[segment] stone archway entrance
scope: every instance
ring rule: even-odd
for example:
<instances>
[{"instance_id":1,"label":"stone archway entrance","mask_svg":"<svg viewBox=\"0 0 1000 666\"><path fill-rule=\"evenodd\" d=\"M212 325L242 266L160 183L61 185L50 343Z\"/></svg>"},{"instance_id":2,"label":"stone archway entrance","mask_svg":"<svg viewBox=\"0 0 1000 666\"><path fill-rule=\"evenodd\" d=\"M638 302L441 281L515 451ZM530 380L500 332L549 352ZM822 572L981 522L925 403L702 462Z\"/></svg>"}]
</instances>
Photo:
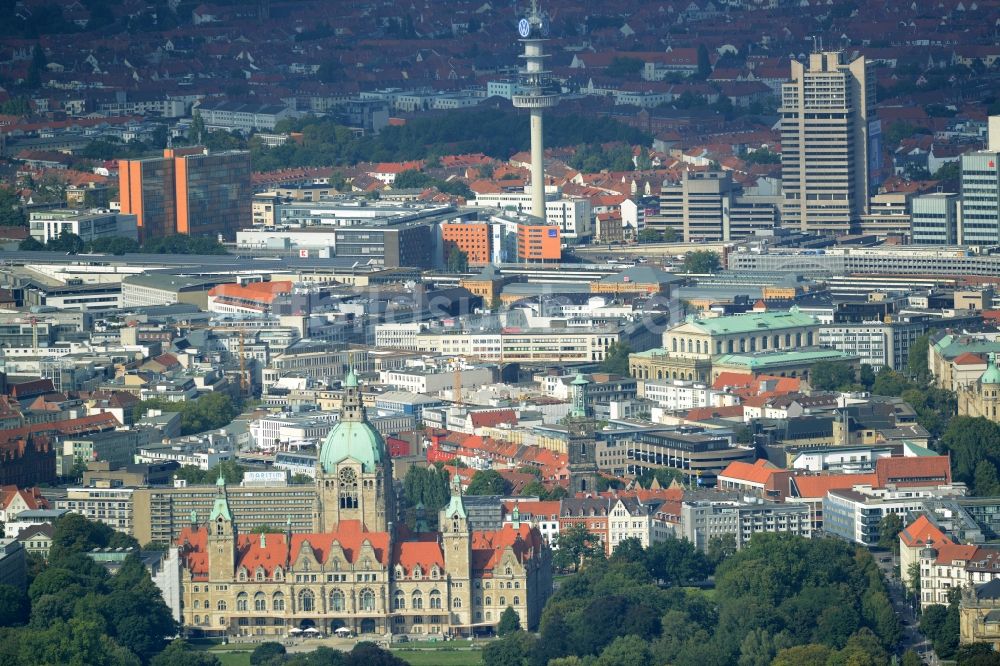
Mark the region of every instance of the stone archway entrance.
<instances>
[{"instance_id":1,"label":"stone archway entrance","mask_svg":"<svg viewBox=\"0 0 1000 666\"><path fill-rule=\"evenodd\" d=\"M335 632L336 630L341 628L346 627L345 621L341 619L335 619L330 622L329 629L331 634Z\"/></svg>"},{"instance_id":2,"label":"stone archway entrance","mask_svg":"<svg viewBox=\"0 0 1000 666\"><path fill-rule=\"evenodd\" d=\"M363 619L360 624L360 633L364 634L368 634L375 633L376 624L374 619Z\"/></svg>"}]
</instances>

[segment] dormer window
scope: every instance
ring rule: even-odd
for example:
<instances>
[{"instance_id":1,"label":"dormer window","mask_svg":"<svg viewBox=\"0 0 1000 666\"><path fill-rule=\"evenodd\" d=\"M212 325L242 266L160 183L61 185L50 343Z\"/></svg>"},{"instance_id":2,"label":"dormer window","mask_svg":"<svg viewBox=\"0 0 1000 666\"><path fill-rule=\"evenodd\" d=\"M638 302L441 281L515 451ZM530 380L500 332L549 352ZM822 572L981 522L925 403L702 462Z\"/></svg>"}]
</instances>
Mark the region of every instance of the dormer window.
<instances>
[{"instance_id":1,"label":"dormer window","mask_svg":"<svg viewBox=\"0 0 1000 666\"><path fill-rule=\"evenodd\" d=\"M420 567L416 566L413 570L413 577L415 580L419 580L422 576L422 571Z\"/></svg>"},{"instance_id":2,"label":"dormer window","mask_svg":"<svg viewBox=\"0 0 1000 666\"><path fill-rule=\"evenodd\" d=\"M273 574L273 578L275 582L279 582L283 581L283 572L281 568L277 567Z\"/></svg>"},{"instance_id":3,"label":"dormer window","mask_svg":"<svg viewBox=\"0 0 1000 666\"><path fill-rule=\"evenodd\" d=\"M248 577L248 573L245 568L241 567L238 572L238 579L241 583L247 581Z\"/></svg>"},{"instance_id":4,"label":"dormer window","mask_svg":"<svg viewBox=\"0 0 1000 666\"><path fill-rule=\"evenodd\" d=\"M265 580L265 573L262 567L258 567L255 572L255 581L261 582Z\"/></svg>"}]
</instances>

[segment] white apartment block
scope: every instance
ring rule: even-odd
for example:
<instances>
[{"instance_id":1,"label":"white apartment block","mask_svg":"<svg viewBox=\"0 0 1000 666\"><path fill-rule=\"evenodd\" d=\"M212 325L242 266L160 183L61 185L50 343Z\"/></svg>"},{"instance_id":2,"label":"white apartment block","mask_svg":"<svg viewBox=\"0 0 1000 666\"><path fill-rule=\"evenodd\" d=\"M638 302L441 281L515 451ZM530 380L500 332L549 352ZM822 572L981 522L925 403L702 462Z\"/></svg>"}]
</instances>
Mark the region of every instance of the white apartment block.
<instances>
[{"instance_id":1,"label":"white apartment block","mask_svg":"<svg viewBox=\"0 0 1000 666\"><path fill-rule=\"evenodd\" d=\"M56 501L56 508L69 510L71 512L80 514L91 520L104 523L116 530L128 534L132 534L132 497L133 489L127 488L71 488L67 489L67 497Z\"/></svg>"},{"instance_id":2,"label":"white apartment block","mask_svg":"<svg viewBox=\"0 0 1000 666\"><path fill-rule=\"evenodd\" d=\"M720 391L715 390L705 384L697 382L680 380L644 380L639 382L639 396L656 403L660 407L668 411L689 410L702 407L711 407L730 406L739 404L739 400L736 396Z\"/></svg>"},{"instance_id":3,"label":"white apartment block","mask_svg":"<svg viewBox=\"0 0 1000 666\"><path fill-rule=\"evenodd\" d=\"M56 209L30 213L29 231L32 238L44 244L58 238L63 232L75 234L86 242L107 237L120 237L133 240L138 240L136 216L98 209L82 210Z\"/></svg>"},{"instance_id":4,"label":"white apartment block","mask_svg":"<svg viewBox=\"0 0 1000 666\"><path fill-rule=\"evenodd\" d=\"M419 333L427 329L427 325L422 323L389 323L375 325L375 347L382 348L412 350L418 350L417 337Z\"/></svg>"},{"instance_id":5,"label":"white apartment block","mask_svg":"<svg viewBox=\"0 0 1000 666\"><path fill-rule=\"evenodd\" d=\"M589 200L580 198L566 198L546 192L546 222L560 227L562 236L568 238L582 238L591 236L593 232L592 207ZM518 213L530 213L531 201L531 193L516 193L502 192L496 193L477 194L474 200L468 202L470 206L494 208L512 210Z\"/></svg>"}]
</instances>

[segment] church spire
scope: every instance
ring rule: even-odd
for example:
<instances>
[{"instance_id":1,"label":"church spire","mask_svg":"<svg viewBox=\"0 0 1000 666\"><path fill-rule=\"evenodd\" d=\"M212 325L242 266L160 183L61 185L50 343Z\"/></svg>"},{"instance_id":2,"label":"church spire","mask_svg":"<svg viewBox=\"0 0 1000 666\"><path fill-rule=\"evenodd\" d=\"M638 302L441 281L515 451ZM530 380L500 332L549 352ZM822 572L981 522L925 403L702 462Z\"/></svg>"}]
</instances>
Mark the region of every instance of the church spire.
<instances>
[{"instance_id":1,"label":"church spire","mask_svg":"<svg viewBox=\"0 0 1000 666\"><path fill-rule=\"evenodd\" d=\"M227 521L232 522L232 516L228 502L224 475L220 469L219 476L216 483L217 489L212 511L210 515L210 522L215 522L220 517Z\"/></svg>"},{"instance_id":2,"label":"church spire","mask_svg":"<svg viewBox=\"0 0 1000 666\"><path fill-rule=\"evenodd\" d=\"M359 381L352 367L343 381L343 393L340 417L340 422L365 422L365 417L364 408L359 385Z\"/></svg>"}]
</instances>

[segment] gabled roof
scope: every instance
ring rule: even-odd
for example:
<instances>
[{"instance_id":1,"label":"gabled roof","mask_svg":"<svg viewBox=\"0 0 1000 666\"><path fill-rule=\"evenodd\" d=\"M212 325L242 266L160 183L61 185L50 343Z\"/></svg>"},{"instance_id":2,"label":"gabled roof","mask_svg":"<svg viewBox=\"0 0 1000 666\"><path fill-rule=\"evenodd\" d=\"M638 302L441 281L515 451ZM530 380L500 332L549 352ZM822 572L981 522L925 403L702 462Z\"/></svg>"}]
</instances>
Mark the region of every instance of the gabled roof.
<instances>
[{"instance_id":1,"label":"gabled roof","mask_svg":"<svg viewBox=\"0 0 1000 666\"><path fill-rule=\"evenodd\" d=\"M505 552L510 549L518 561L522 563L531 558L544 547L544 541L538 529L523 523L516 528L509 524L505 524L499 530L489 531L473 531L472 535L471 554L472 570L489 576L499 564Z\"/></svg>"},{"instance_id":2,"label":"gabled roof","mask_svg":"<svg viewBox=\"0 0 1000 666\"><path fill-rule=\"evenodd\" d=\"M946 485L951 483L950 456L911 457L898 457L880 458L876 463L877 487L884 488L888 484L899 486L936 485Z\"/></svg>"},{"instance_id":3,"label":"gabled roof","mask_svg":"<svg viewBox=\"0 0 1000 666\"><path fill-rule=\"evenodd\" d=\"M985 364L985 360L979 356L970 352L964 352L958 356L953 360L953 364L958 365L981 365Z\"/></svg>"},{"instance_id":4,"label":"gabled roof","mask_svg":"<svg viewBox=\"0 0 1000 666\"><path fill-rule=\"evenodd\" d=\"M740 481L751 484L757 484L762 486L766 484L774 472L780 469L765 459L760 459L753 463L749 463L738 461L731 462L718 476L719 481L728 480Z\"/></svg>"},{"instance_id":5,"label":"gabled roof","mask_svg":"<svg viewBox=\"0 0 1000 666\"><path fill-rule=\"evenodd\" d=\"M949 565L956 561L968 562L973 559L979 547L975 545L961 545L952 543L948 543L936 548L937 552L936 564Z\"/></svg>"},{"instance_id":6,"label":"gabled roof","mask_svg":"<svg viewBox=\"0 0 1000 666\"><path fill-rule=\"evenodd\" d=\"M928 545L932 545L936 546L942 544L953 543L953 541L941 530L928 519L926 515L921 515L912 523L901 531L899 535L900 540L905 547L922 547Z\"/></svg>"},{"instance_id":7,"label":"gabled roof","mask_svg":"<svg viewBox=\"0 0 1000 666\"><path fill-rule=\"evenodd\" d=\"M803 498L822 498L831 490L840 490L849 489L857 485L874 485L877 480L875 474L837 474L835 475L800 476L792 477L793 496Z\"/></svg>"}]
</instances>

